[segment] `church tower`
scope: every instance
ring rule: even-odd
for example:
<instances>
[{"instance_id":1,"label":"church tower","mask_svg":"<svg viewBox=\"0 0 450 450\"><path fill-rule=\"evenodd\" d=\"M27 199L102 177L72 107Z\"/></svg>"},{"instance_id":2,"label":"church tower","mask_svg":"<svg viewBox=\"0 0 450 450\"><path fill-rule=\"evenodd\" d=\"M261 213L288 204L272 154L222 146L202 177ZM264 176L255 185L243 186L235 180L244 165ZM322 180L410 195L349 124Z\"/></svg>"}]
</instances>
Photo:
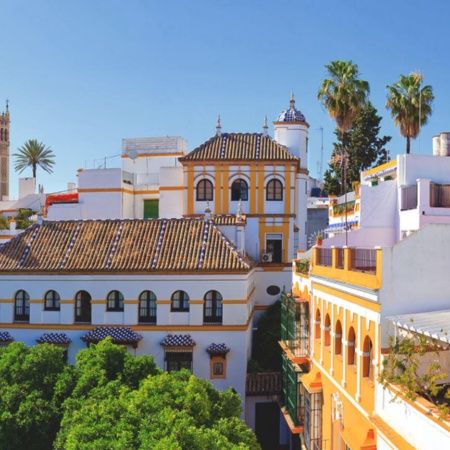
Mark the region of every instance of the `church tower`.
<instances>
[{"instance_id":1,"label":"church tower","mask_svg":"<svg viewBox=\"0 0 450 450\"><path fill-rule=\"evenodd\" d=\"M6 103L6 109L0 116L0 200L3 200L4 198L9 196L9 151L10 143L9 139L10 133L10 117L8 105L8 100Z\"/></svg>"}]
</instances>

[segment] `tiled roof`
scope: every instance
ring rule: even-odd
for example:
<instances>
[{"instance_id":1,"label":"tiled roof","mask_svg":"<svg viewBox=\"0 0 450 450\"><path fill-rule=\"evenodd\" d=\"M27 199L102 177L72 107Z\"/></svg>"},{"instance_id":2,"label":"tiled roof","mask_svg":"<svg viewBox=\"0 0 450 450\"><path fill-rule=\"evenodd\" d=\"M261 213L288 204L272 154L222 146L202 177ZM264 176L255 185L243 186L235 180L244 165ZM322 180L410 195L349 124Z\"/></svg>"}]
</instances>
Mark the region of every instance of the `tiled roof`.
<instances>
[{"instance_id":1,"label":"tiled roof","mask_svg":"<svg viewBox=\"0 0 450 450\"><path fill-rule=\"evenodd\" d=\"M196 345L195 341L192 339L190 335L168 335L161 343L162 346L167 347L192 347Z\"/></svg>"},{"instance_id":2,"label":"tiled roof","mask_svg":"<svg viewBox=\"0 0 450 450\"><path fill-rule=\"evenodd\" d=\"M238 133L223 133L219 136L215 136L185 156L179 159L181 161L198 161L209 160L222 161L227 160L231 161L246 160L269 161L295 161L297 158L290 153L285 146L281 145L272 138L261 133L248 133L244 134Z\"/></svg>"},{"instance_id":3,"label":"tiled roof","mask_svg":"<svg viewBox=\"0 0 450 450\"><path fill-rule=\"evenodd\" d=\"M211 220L197 219L128 219L116 220L44 221L41 225L35 224L0 248L0 272L26 272L30 271L49 272L97 271L108 272L189 271L248 271L255 263L251 259L243 257Z\"/></svg>"},{"instance_id":4,"label":"tiled roof","mask_svg":"<svg viewBox=\"0 0 450 450\"><path fill-rule=\"evenodd\" d=\"M211 355L224 355L230 351L230 349L224 343L220 344L217 344L213 343L207 348L206 352L210 354Z\"/></svg>"},{"instance_id":5,"label":"tiled roof","mask_svg":"<svg viewBox=\"0 0 450 450\"><path fill-rule=\"evenodd\" d=\"M262 395L270 395L279 394L281 391L281 372L268 372L266 373L261 373L247 374L246 381L246 394L251 396Z\"/></svg>"},{"instance_id":6,"label":"tiled roof","mask_svg":"<svg viewBox=\"0 0 450 450\"><path fill-rule=\"evenodd\" d=\"M45 333L36 341L40 344L44 343L55 344L64 345L68 345L72 342L65 333Z\"/></svg>"},{"instance_id":7,"label":"tiled roof","mask_svg":"<svg viewBox=\"0 0 450 450\"><path fill-rule=\"evenodd\" d=\"M292 93L290 103L290 107L280 113L280 114L277 121L280 122L306 122L305 116L303 115L301 111L295 108L295 101Z\"/></svg>"},{"instance_id":8,"label":"tiled roof","mask_svg":"<svg viewBox=\"0 0 450 450\"><path fill-rule=\"evenodd\" d=\"M236 219L236 215L213 215L212 217L211 215L211 219L216 225L220 226L227 225L236 225L237 220Z\"/></svg>"},{"instance_id":9,"label":"tiled roof","mask_svg":"<svg viewBox=\"0 0 450 450\"><path fill-rule=\"evenodd\" d=\"M0 332L0 343L8 343L14 341L13 337L11 336L9 332Z\"/></svg>"},{"instance_id":10,"label":"tiled roof","mask_svg":"<svg viewBox=\"0 0 450 450\"><path fill-rule=\"evenodd\" d=\"M111 337L113 343L118 344L133 344L137 346L137 343L142 339L141 335L133 331L128 327L123 328L121 327L98 327L89 332L81 338L84 342L97 343L102 340L108 337Z\"/></svg>"}]
</instances>

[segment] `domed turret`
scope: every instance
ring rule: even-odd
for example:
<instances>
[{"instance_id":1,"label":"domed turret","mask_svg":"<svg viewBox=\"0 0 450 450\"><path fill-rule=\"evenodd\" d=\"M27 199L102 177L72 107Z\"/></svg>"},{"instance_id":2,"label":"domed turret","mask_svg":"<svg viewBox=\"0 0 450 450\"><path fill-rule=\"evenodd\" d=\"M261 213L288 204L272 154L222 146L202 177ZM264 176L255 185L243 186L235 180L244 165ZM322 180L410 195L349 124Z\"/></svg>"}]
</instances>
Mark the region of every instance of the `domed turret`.
<instances>
[{"instance_id":1,"label":"domed turret","mask_svg":"<svg viewBox=\"0 0 450 450\"><path fill-rule=\"evenodd\" d=\"M306 122L306 118L305 117L300 110L296 109L295 106L295 102L294 95L295 94L291 93L290 107L287 109L281 112L278 118L277 122Z\"/></svg>"}]
</instances>

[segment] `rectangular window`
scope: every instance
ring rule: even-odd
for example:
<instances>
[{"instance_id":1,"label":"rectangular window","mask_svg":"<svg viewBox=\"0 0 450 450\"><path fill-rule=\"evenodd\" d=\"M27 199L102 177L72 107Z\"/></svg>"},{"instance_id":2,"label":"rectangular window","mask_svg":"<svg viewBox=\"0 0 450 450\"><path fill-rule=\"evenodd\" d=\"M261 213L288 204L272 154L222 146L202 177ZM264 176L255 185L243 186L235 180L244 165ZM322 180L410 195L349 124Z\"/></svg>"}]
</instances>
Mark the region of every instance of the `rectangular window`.
<instances>
[{"instance_id":1,"label":"rectangular window","mask_svg":"<svg viewBox=\"0 0 450 450\"><path fill-rule=\"evenodd\" d=\"M187 369L192 371L193 354L192 351L176 351L166 350L165 354L166 368L167 372L175 371L179 371L182 369Z\"/></svg>"},{"instance_id":2,"label":"rectangular window","mask_svg":"<svg viewBox=\"0 0 450 450\"><path fill-rule=\"evenodd\" d=\"M306 388L304 391L304 410L305 414L304 423L304 441L305 447L309 450L322 450L322 391L314 393L310 393Z\"/></svg>"}]
</instances>

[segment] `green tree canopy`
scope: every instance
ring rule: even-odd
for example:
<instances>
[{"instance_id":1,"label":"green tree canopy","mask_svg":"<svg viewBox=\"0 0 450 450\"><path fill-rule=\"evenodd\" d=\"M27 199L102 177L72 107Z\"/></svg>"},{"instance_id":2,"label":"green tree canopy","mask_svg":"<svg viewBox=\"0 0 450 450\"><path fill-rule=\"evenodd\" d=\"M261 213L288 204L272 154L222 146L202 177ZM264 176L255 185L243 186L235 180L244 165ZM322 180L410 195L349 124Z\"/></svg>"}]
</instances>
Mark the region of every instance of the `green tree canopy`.
<instances>
[{"instance_id":1,"label":"green tree canopy","mask_svg":"<svg viewBox=\"0 0 450 450\"><path fill-rule=\"evenodd\" d=\"M400 75L400 79L392 85L387 86L388 92L388 96L386 104L386 108L391 111L391 116L394 120L394 126L400 126L400 134L406 138L406 153L410 154L410 142L411 138L415 139L419 135L421 126L428 124L428 118L432 113L432 103L434 99L432 86L428 85L421 87L423 80L423 76L417 73L413 73L407 76Z\"/></svg>"},{"instance_id":2,"label":"green tree canopy","mask_svg":"<svg viewBox=\"0 0 450 450\"><path fill-rule=\"evenodd\" d=\"M59 424L62 417L62 402L69 396L73 383L73 372L72 367L64 362L62 349L52 345L44 344L28 347L20 342L15 342L6 347L0 349L0 450L23 449L32 450L51 449L53 441L59 428Z\"/></svg>"},{"instance_id":3,"label":"green tree canopy","mask_svg":"<svg viewBox=\"0 0 450 450\"><path fill-rule=\"evenodd\" d=\"M355 120L353 126L346 134L346 150L348 158L347 169L347 191L352 190L352 182L359 182L361 172L370 168L388 161L387 150L385 146L391 140L390 136L379 137L381 118L371 103L367 102L361 110L360 114ZM341 184L342 180L342 165L334 162L337 156L341 154L342 139L340 131L336 131L338 142L334 144L334 149L332 153L332 159L327 170L324 175L324 189L329 194L338 195L342 190Z\"/></svg>"},{"instance_id":4,"label":"green tree canopy","mask_svg":"<svg viewBox=\"0 0 450 450\"><path fill-rule=\"evenodd\" d=\"M196 449L200 448L217 449L260 449L256 437L240 418L241 410L239 397L230 390L223 392L216 391L210 382L197 378L187 371L164 373L157 369L151 357L133 357L123 348L105 340L80 352L77 357L77 383L72 395L64 404L64 415L55 445L55 449L96 449L100 448L115 449Z\"/></svg>"},{"instance_id":5,"label":"green tree canopy","mask_svg":"<svg viewBox=\"0 0 450 450\"><path fill-rule=\"evenodd\" d=\"M16 157L15 166L15 170L20 173L28 167L32 167L33 177L36 178L37 165L47 172L52 173L52 168L55 163L54 160L55 156L50 147L46 147L45 144L34 139L26 141L22 147L18 148L18 152L12 155Z\"/></svg>"}]
</instances>

